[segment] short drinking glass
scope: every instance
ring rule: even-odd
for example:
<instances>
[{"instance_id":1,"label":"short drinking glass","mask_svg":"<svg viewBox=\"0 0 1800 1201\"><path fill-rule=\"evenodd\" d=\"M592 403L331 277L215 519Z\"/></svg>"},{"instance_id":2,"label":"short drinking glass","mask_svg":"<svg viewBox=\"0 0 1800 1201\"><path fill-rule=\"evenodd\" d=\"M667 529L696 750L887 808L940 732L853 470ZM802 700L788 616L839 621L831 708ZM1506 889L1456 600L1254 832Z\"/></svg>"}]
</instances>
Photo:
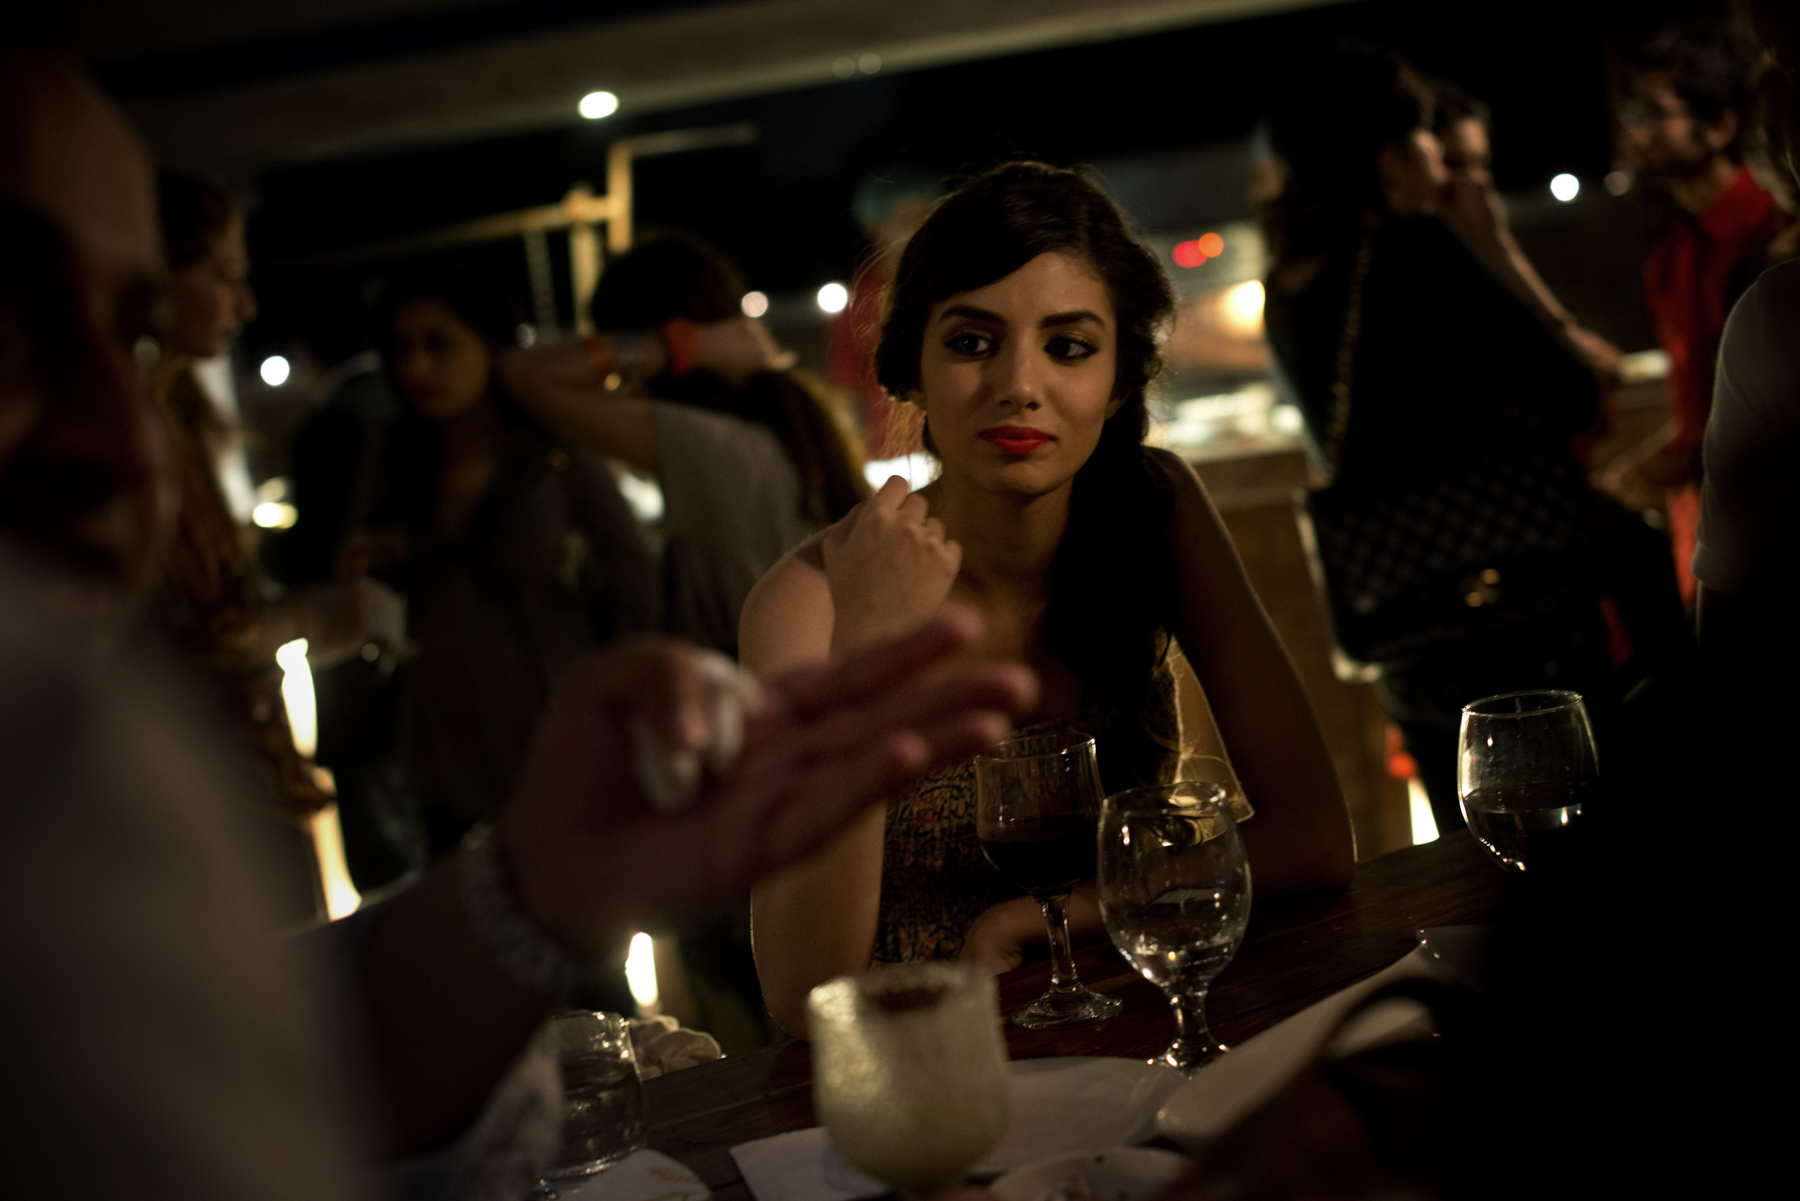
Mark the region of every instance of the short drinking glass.
<instances>
[{"instance_id":1,"label":"short drinking glass","mask_svg":"<svg viewBox=\"0 0 1800 1201\"><path fill-rule=\"evenodd\" d=\"M1095 875L1095 836L1102 793L1094 739L1079 732L1014 738L975 760L978 801L977 832L984 855L1000 874L1039 902L1047 922L1053 979L1049 991L1011 1017L1016 1024L1029 1030L1068 1025L1110 1017L1121 1009L1121 1000L1088 990L1078 979L1069 944L1067 906L1074 884Z\"/></svg>"},{"instance_id":2,"label":"short drinking glass","mask_svg":"<svg viewBox=\"0 0 1800 1201\"><path fill-rule=\"evenodd\" d=\"M853 1167L892 1186L904 1198L928 1198L949 1189L1004 1136L1010 1114L1010 1081L994 976L973 965L939 960L879 968L863 976L839 978L811 990L808 1007L808 1030L812 1048L815 1111L837 1149Z\"/></svg>"},{"instance_id":3,"label":"short drinking glass","mask_svg":"<svg viewBox=\"0 0 1800 1201\"><path fill-rule=\"evenodd\" d=\"M1099 888L1101 913L1114 944L1139 972L1169 995L1176 1019L1177 1038L1155 1063L1170 1065L1189 1075L1225 1049L1211 1035L1204 1016L1204 1002L1212 981L1232 959L1246 932L1251 902L1250 871L1234 814L1224 789L1213 783L1185 782L1123 791L1105 800L1099 838Z\"/></svg>"},{"instance_id":4,"label":"short drinking glass","mask_svg":"<svg viewBox=\"0 0 1800 1201\"><path fill-rule=\"evenodd\" d=\"M1581 696L1571 691L1553 690L1512 693L1481 699L1463 707L1458 757L1458 787L1463 813L1471 831L1504 870L1530 873L1555 869L1568 853L1572 826L1593 799L1599 778L1593 734Z\"/></svg>"},{"instance_id":5,"label":"short drinking glass","mask_svg":"<svg viewBox=\"0 0 1800 1201\"><path fill-rule=\"evenodd\" d=\"M567 1179L595 1173L647 1145L645 1091L639 1078L627 1020L616 1014L575 1010L556 1016L551 1031L557 1048L566 1107L562 1147L559 1157L545 1175L547 1180Z\"/></svg>"}]
</instances>

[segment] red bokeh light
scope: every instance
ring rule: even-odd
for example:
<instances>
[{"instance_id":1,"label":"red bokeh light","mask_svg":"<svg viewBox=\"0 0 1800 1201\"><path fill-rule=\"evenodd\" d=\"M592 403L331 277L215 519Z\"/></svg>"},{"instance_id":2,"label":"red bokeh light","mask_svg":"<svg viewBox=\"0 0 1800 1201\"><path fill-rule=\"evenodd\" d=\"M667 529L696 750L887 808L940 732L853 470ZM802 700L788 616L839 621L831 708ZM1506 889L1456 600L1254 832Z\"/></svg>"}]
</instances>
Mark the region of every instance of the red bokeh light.
<instances>
[{"instance_id":1,"label":"red bokeh light","mask_svg":"<svg viewBox=\"0 0 1800 1201\"><path fill-rule=\"evenodd\" d=\"M1224 241L1221 235L1215 232L1209 232L1202 235L1196 242L1197 247L1201 254L1207 258L1218 257L1224 252Z\"/></svg>"},{"instance_id":2,"label":"red bokeh light","mask_svg":"<svg viewBox=\"0 0 1800 1201\"><path fill-rule=\"evenodd\" d=\"M1200 241L1191 240L1178 243L1172 250L1174 261L1183 268L1197 267L1204 263L1208 257Z\"/></svg>"}]
</instances>

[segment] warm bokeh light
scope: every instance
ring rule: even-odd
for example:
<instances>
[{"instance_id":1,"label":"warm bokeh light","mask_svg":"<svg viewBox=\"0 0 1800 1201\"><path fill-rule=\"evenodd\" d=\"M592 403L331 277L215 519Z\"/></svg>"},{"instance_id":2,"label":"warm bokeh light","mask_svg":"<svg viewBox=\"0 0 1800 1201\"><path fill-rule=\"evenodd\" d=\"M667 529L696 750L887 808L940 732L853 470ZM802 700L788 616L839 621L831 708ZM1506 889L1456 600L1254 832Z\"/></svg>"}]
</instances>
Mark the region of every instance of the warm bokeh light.
<instances>
[{"instance_id":1,"label":"warm bokeh light","mask_svg":"<svg viewBox=\"0 0 1800 1201\"><path fill-rule=\"evenodd\" d=\"M296 750L310 758L316 750L317 736L317 715L313 681L307 657L308 643L304 638L285 643L276 652L276 661L283 672L281 690Z\"/></svg>"},{"instance_id":2,"label":"warm bokeh light","mask_svg":"<svg viewBox=\"0 0 1800 1201\"><path fill-rule=\"evenodd\" d=\"M1555 176L1550 183L1550 190L1552 194L1558 201L1567 202L1574 200L1580 192L1580 182L1573 174L1563 173Z\"/></svg>"},{"instance_id":3,"label":"warm bokeh light","mask_svg":"<svg viewBox=\"0 0 1800 1201\"><path fill-rule=\"evenodd\" d=\"M762 291L749 291L741 298L741 310L747 317L759 318L765 315L769 308L769 299Z\"/></svg>"},{"instance_id":4,"label":"warm bokeh light","mask_svg":"<svg viewBox=\"0 0 1800 1201\"><path fill-rule=\"evenodd\" d=\"M640 932L632 936L625 968L628 986L641 1011L648 1015L654 1015L658 1009L660 1000L652 939L649 934Z\"/></svg>"},{"instance_id":5,"label":"warm bokeh light","mask_svg":"<svg viewBox=\"0 0 1800 1201\"><path fill-rule=\"evenodd\" d=\"M840 282L832 282L824 285L817 292L816 301L821 310L830 314L835 314L844 310L847 305L849 296L847 288Z\"/></svg>"},{"instance_id":6,"label":"warm bokeh light","mask_svg":"<svg viewBox=\"0 0 1800 1201\"><path fill-rule=\"evenodd\" d=\"M1208 258L1216 258L1223 254L1225 245L1223 237L1218 232L1209 232L1200 236L1196 241L1199 250Z\"/></svg>"},{"instance_id":7,"label":"warm bokeh light","mask_svg":"<svg viewBox=\"0 0 1800 1201\"><path fill-rule=\"evenodd\" d=\"M615 94L603 90L589 93L582 97L578 106L579 114L586 119L595 120L607 117L616 112L619 106L619 101Z\"/></svg>"},{"instance_id":8,"label":"warm bokeh light","mask_svg":"<svg viewBox=\"0 0 1800 1201\"><path fill-rule=\"evenodd\" d=\"M259 527L267 529L290 529L297 521L297 510L293 505L276 501L265 501L255 505L251 514L253 523Z\"/></svg>"},{"instance_id":9,"label":"warm bokeh light","mask_svg":"<svg viewBox=\"0 0 1800 1201\"><path fill-rule=\"evenodd\" d=\"M291 365L284 356L274 355L264 359L260 365L259 374L263 382L272 387L280 386L287 382L291 373Z\"/></svg>"},{"instance_id":10,"label":"warm bokeh light","mask_svg":"<svg viewBox=\"0 0 1800 1201\"><path fill-rule=\"evenodd\" d=\"M1261 334L1265 299L1264 285L1258 280L1249 280L1226 289L1221 299L1220 316L1227 333L1243 338L1252 338Z\"/></svg>"},{"instance_id":11,"label":"warm bokeh light","mask_svg":"<svg viewBox=\"0 0 1800 1201\"><path fill-rule=\"evenodd\" d=\"M1185 268L1193 268L1202 265L1208 256L1201 250L1198 241L1188 240L1177 244L1173 249L1172 255L1178 266Z\"/></svg>"}]
</instances>

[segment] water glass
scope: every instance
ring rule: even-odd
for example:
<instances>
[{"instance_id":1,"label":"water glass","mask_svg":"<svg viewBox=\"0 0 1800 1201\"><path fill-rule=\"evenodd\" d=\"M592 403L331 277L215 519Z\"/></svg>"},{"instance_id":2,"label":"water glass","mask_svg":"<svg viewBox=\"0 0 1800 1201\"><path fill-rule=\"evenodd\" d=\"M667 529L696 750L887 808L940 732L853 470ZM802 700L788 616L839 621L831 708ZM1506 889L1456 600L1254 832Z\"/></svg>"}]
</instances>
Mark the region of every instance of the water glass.
<instances>
[{"instance_id":1,"label":"water glass","mask_svg":"<svg viewBox=\"0 0 1800 1201\"><path fill-rule=\"evenodd\" d=\"M837 1149L853 1167L892 1186L904 1198L928 1198L958 1185L966 1171L1001 1140L1010 1117L1010 1081L994 976L971 964L926 961L876 969L863 976L838 978L812 990L808 1005L808 1031L813 1055L815 1111Z\"/></svg>"},{"instance_id":2,"label":"water glass","mask_svg":"<svg viewBox=\"0 0 1800 1201\"><path fill-rule=\"evenodd\" d=\"M1464 816L1470 830L1503 870L1525 873L1555 870L1569 855L1573 827L1599 787L1599 773L1592 729L1581 697L1570 690L1516 692L1479 700L1463 707L1458 752L1458 790Z\"/></svg>"},{"instance_id":3,"label":"water glass","mask_svg":"<svg viewBox=\"0 0 1800 1201\"><path fill-rule=\"evenodd\" d=\"M562 1013L553 1020L551 1033L557 1047L566 1108L561 1153L545 1176L548 1181L592 1175L647 1145L645 1092L637 1070L628 1021L617 1014L576 1010Z\"/></svg>"},{"instance_id":4,"label":"water glass","mask_svg":"<svg viewBox=\"0 0 1800 1201\"><path fill-rule=\"evenodd\" d=\"M1169 997L1177 1025L1177 1039L1153 1062L1173 1066L1188 1075L1226 1049L1209 1033L1203 1006L1212 981L1234 957L1247 929L1251 900L1251 873L1226 790L1217 784L1192 781L1123 791L1105 799L1099 837L1099 888L1101 913L1113 943L1132 965Z\"/></svg>"},{"instance_id":5,"label":"water glass","mask_svg":"<svg viewBox=\"0 0 1800 1201\"><path fill-rule=\"evenodd\" d=\"M1045 918L1051 953L1052 983L1047 992L1011 1017L1014 1022L1027 1030L1063 1026L1110 1017L1121 1009L1122 1001L1085 988L1077 976L1069 943L1067 905L1074 885L1095 874L1095 835L1102 792L1094 738L1081 733L1067 733L1013 738L974 760L978 803L977 833L984 855L1001 875L1038 901Z\"/></svg>"}]
</instances>

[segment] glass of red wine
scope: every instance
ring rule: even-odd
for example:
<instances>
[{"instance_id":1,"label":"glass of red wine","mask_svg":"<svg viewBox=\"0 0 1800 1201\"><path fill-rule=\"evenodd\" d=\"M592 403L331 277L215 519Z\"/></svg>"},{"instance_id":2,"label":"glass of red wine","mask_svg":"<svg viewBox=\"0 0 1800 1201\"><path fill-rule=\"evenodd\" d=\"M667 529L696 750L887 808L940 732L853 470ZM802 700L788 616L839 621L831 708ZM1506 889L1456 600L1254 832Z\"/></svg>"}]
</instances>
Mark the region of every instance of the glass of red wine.
<instances>
[{"instance_id":1,"label":"glass of red wine","mask_svg":"<svg viewBox=\"0 0 1800 1201\"><path fill-rule=\"evenodd\" d=\"M1599 777L1594 738L1582 697L1571 691L1551 690L1511 693L1481 699L1463 707L1458 757L1458 789L1467 826L1503 870L1530 874L1554 871L1569 858L1574 826L1598 789Z\"/></svg>"},{"instance_id":2,"label":"glass of red wine","mask_svg":"<svg viewBox=\"0 0 1800 1201\"><path fill-rule=\"evenodd\" d=\"M978 798L977 833L985 856L1001 875L1034 898L1042 908L1048 929L1052 967L1052 985L1045 994L1012 1015L1013 1023L1028 1030L1056 1027L1103 1019L1120 1011L1122 1001L1087 989L1078 979L1069 944L1067 904L1075 884L1095 876L1099 808L1103 794L1093 737L1074 732L1014 738L974 761Z\"/></svg>"}]
</instances>

